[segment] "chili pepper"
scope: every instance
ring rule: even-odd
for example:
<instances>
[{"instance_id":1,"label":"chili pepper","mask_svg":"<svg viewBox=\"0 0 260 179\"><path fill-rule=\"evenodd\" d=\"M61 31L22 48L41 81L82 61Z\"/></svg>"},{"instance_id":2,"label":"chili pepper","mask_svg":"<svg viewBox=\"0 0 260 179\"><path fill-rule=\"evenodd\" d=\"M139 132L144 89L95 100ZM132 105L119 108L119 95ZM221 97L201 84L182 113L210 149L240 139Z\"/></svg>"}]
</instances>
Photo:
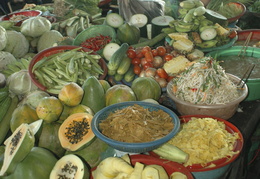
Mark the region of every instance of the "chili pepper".
<instances>
[{"instance_id":1,"label":"chili pepper","mask_svg":"<svg viewBox=\"0 0 260 179\"><path fill-rule=\"evenodd\" d=\"M97 36L86 39L85 41L81 43L81 46L92 50L95 51L97 51L105 47L105 45L109 43L112 40L110 36L105 36L101 34L99 35L97 35Z\"/></svg>"}]
</instances>

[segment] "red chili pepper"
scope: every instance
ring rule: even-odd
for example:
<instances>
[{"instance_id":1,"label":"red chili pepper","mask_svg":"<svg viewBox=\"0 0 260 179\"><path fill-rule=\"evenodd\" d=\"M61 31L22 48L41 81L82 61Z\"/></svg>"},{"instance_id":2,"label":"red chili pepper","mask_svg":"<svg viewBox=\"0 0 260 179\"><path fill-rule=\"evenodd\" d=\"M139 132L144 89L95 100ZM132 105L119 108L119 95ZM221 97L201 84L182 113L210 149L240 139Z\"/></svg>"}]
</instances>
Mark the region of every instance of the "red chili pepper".
<instances>
[{"instance_id":1,"label":"red chili pepper","mask_svg":"<svg viewBox=\"0 0 260 179\"><path fill-rule=\"evenodd\" d=\"M195 92L199 89L196 88L191 88L192 91Z\"/></svg>"},{"instance_id":2,"label":"red chili pepper","mask_svg":"<svg viewBox=\"0 0 260 179\"><path fill-rule=\"evenodd\" d=\"M95 51L97 51L105 47L105 45L109 43L112 40L110 36L105 36L101 34L100 35L86 39L85 41L81 43L81 46L92 50Z\"/></svg>"}]
</instances>

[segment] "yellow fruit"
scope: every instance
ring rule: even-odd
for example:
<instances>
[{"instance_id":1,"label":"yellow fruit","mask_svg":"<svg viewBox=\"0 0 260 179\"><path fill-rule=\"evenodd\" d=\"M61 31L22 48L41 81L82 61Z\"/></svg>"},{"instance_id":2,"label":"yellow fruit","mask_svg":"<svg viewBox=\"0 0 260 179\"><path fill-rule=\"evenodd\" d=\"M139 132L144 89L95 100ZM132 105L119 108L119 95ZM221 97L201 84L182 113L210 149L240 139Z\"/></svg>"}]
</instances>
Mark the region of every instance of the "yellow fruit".
<instances>
[{"instance_id":1,"label":"yellow fruit","mask_svg":"<svg viewBox=\"0 0 260 179\"><path fill-rule=\"evenodd\" d=\"M58 95L59 100L63 103L68 106L74 106L79 105L83 97L84 92L82 88L76 83L72 82L66 84L60 91Z\"/></svg>"}]
</instances>

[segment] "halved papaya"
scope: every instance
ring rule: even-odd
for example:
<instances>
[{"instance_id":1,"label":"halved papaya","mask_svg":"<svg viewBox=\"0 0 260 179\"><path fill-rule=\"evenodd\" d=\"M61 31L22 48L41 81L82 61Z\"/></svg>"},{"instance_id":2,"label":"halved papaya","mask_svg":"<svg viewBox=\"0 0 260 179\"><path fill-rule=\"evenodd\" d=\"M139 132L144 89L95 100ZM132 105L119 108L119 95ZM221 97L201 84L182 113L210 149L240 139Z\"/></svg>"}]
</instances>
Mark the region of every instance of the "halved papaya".
<instances>
[{"instance_id":1,"label":"halved papaya","mask_svg":"<svg viewBox=\"0 0 260 179\"><path fill-rule=\"evenodd\" d=\"M62 124L59 129L58 134L59 139L62 147L70 151L76 151L88 145L92 142L95 137L95 135L92 130L91 127L91 122L93 117L94 116L88 113L76 113L71 115L62 123Z\"/></svg>"}]
</instances>

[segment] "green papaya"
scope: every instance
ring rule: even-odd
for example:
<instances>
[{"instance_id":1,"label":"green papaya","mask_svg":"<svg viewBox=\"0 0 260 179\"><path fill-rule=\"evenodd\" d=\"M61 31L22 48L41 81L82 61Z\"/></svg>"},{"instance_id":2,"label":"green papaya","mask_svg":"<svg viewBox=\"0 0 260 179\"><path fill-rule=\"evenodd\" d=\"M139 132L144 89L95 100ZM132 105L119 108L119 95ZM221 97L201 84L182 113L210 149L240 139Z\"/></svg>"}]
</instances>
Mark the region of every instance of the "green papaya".
<instances>
[{"instance_id":1,"label":"green papaya","mask_svg":"<svg viewBox=\"0 0 260 179\"><path fill-rule=\"evenodd\" d=\"M133 25L130 25L129 23L125 23L121 25L117 30L117 36L118 40L122 43L128 43L130 45L137 44L140 38L140 29L137 27Z\"/></svg>"},{"instance_id":2,"label":"green papaya","mask_svg":"<svg viewBox=\"0 0 260 179\"><path fill-rule=\"evenodd\" d=\"M54 154L49 151L46 149L39 147L33 147L31 151L29 153L25 158L25 159L20 162L17 166L15 171L11 174L7 176L3 177L3 179L49 179L50 173L54 166L58 160L54 155ZM0 163L1 165L1 160Z\"/></svg>"},{"instance_id":3,"label":"green papaya","mask_svg":"<svg viewBox=\"0 0 260 179\"><path fill-rule=\"evenodd\" d=\"M85 105L89 107L93 110L94 113L98 112L100 110L105 107L105 92L103 88L103 87L99 81L95 76L89 76L84 82L82 86L82 87L84 91L83 100L82 98L81 104Z\"/></svg>"}]
</instances>

